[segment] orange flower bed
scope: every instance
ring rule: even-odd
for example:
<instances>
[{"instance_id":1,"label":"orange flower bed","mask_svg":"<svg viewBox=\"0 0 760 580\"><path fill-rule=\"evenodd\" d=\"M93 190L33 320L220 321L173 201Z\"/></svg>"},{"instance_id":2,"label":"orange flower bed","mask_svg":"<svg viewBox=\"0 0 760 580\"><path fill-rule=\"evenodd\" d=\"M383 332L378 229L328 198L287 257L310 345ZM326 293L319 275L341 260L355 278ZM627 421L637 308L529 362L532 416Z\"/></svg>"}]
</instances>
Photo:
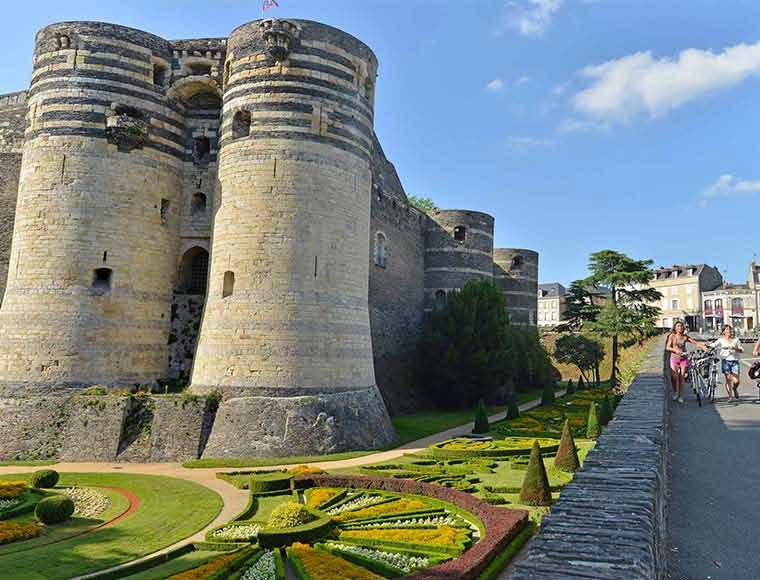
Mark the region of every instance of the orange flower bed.
<instances>
[{"instance_id":1,"label":"orange flower bed","mask_svg":"<svg viewBox=\"0 0 760 580\"><path fill-rule=\"evenodd\" d=\"M170 576L170 580L203 580L220 571L226 567L240 555L236 553L221 556L210 561L205 564L195 568Z\"/></svg>"},{"instance_id":2,"label":"orange flower bed","mask_svg":"<svg viewBox=\"0 0 760 580\"><path fill-rule=\"evenodd\" d=\"M13 499L18 497L26 490L26 483L22 481L0 481L0 499Z\"/></svg>"},{"instance_id":3,"label":"orange flower bed","mask_svg":"<svg viewBox=\"0 0 760 580\"><path fill-rule=\"evenodd\" d=\"M369 506L360 510L344 512L334 517L334 519L342 522L379 516L389 514L420 510L431 506L420 500L403 498L395 501L389 502L374 506Z\"/></svg>"},{"instance_id":4,"label":"orange flower bed","mask_svg":"<svg viewBox=\"0 0 760 580\"><path fill-rule=\"evenodd\" d=\"M0 521L0 544L5 544L37 537L42 533L44 526L35 522L25 523L19 523Z\"/></svg>"},{"instance_id":5,"label":"orange flower bed","mask_svg":"<svg viewBox=\"0 0 760 580\"><path fill-rule=\"evenodd\" d=\"M455 546L466 541L467 537L467 530L443 526L436 529L374 529L345 531L340 534L340 539L351 538L370 540L375 540L421 544L427 544Z\"/></svg>"},{"instance_id":6,"label":"orange flower bed","mask_svg":"<svg viewBox=\"0 0 760 580\"><path fill-rule=\"evenodd\" d=\"M308 495L308 501L307 503L308 507L315 508L322 504L339 493L339 490L325 489L313 489Z\"/></svg>"},{"instance_id":7,"label":"orange flower bed","mask_svg":"<svg viewBox=\"0 0 760 580\"><path fill-rule=\"evenodd\" d=\"M295 555L302 565L309 576L314 580L333 580L339 578L343 580L383 580L381 576L372 573L367 570L325 551L317 550L306 544L294 543L289 550Z\"/></svg>"}]
</instances>

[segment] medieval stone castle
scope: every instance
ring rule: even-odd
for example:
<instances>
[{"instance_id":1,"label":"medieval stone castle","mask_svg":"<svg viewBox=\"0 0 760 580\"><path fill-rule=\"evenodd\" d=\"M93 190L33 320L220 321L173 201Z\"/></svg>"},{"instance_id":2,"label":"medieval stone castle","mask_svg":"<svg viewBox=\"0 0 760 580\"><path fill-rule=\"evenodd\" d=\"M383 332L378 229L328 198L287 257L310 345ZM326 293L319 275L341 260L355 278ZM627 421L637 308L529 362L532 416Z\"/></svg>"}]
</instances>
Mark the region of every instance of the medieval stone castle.
<instances>
[{"instance_id":1,"label":"medieval stone castle","mask_svg":"<svg viewBox=\"0 0 760 580\"><path fill-rule=\"evenodd\" d=\"M273 19L243 24L226 38L170 41L131 28L95 22L66 22L47 26L37 34L30 90L0 97L0 254L7 276L0 316L0 459L53 457L84 460L161 460L199 457L301 454L386 446L395 436L386 409L403 410L409 366L425 312L444 303L447 294L474 278L493 279L503 291L514 323L536 324L538 255L530 250L493 248L494 218L478 211L448 210L424 214L410 205L393 165L386 159L372 127L377 58L365 44L338 29L310 21ZM185 395L118 396L106 391L185 375L191 383Z\"/></svg>"}]
</instances>

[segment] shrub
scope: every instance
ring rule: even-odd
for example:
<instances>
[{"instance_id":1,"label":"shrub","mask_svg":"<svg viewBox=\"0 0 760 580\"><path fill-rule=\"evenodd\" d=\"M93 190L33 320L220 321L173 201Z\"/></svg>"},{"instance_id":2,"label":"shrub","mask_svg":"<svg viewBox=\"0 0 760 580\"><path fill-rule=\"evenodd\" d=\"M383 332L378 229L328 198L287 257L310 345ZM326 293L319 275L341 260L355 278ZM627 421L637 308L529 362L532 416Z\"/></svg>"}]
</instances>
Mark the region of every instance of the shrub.
<instances>
[{"instance_id":1,"label":"shrub","mask_svg":"<svg viewBox=\"0 0 760 580\"><path fill-rule=\"evenodd\" d=\"M317 508L338 494L341 491L332 489L313 489L308 495L307 506L313 508Z\"/></svg>"},{"instance_id":2,"label":"shrub","mask_svg":"<svg viewBox=\"0 0 760 580\"><path fill-rule=\"evenodd\" d=\"M514 394L509 398L506 414L506 420L510 420L517 419L520 415L519 407L516 396Z\"/></svg>"},{"instance_id":3,"label":"shrub","mask_svg":"<svg viewBox=\"0 0 760 580\"><path fill-rule=\"evenodd\" d=\"M479 399L475 411L475 415L474 426L472 432L478 434L487 433L489 430L489 425L487 411L483 399Z\"/></svg>"},{"instance_id":4,"label":"shrub","mask_svg":"<svg viewBox=\"0 0 760 580\"><path fill-rule=\"evenodd\" d=\"M43 526L34 522L21 523L17 522L0 522L0 545L33 538L39 536L43 530Z\"/></svg>"},{"instance_id":5,"label":"shrub","mask_svg":"<svg viewBox=\"0 0 760 580\"><path fill-rule=\"evenodd\" d=\"M612 404L608 395L605 395L601 402L600 406L599 419L600 424L604 426L609 423L613 416L613 411Z\"/></svg>"},{"instance_id":6,"label":"shrub","mask_svg":"<svg viewBox=\"0 0 760 580\"><path fill-rule=\"evenodd\" d=\"M548 380L544 382L541 398L541 406L550 406L554 404L555 400L555 394L554 387L552 381Z\"/></svg>"},{"instance_id":7,"label":"shrub","mask_svg":"<svg viewBox=\"0 0 760 580\"><path fill-rule=\"evenodd\" d=\"M577 387L577 391L581 391L585 389L586 387L584 382L583 377L579 377Z\"/></svg>"},{"instance_id":8,"label":"shrub","mask_svg":"<svg viewBox=\"0 0 760 580\"><path fill-rule=\"evenodd\" d=\"M526 505L539 506L547 506L551 505L551 492L545 467L538 442L536 441L533 446L524 480L520 493L520 501Z\"/></svg>"},{"instance_id":9,"label":"shrub","mask_svg":"<svg viewBox=\"0 0 760 580\"><path fill-rule=\"evenodd\" d=\"M323 474L324 472L323 470L317 467L312 467L305 465L300 465L289 469L288 472L293 475L304 475L319 474Z\"/></svg>"},{"instance_id":10,"label":"shrub","mask_svg":"<svg viewBox=\"0 0 760 580\"><path fill-rule=\"evenodd\" d=\"M62 522L70 518L75 509L74 503L69 497L61 495L45 498L38 503L35 509L35 516L41 522L47 524L54 524Z\"/></svg>"},{"instance_id":11,"label":"shrub","mask_svg":"<svg viewBox=\"0 0 760 580\"><path fill-rule=\"evenodd\" d=\"M300 578L350 578L354 580L376 580L380 577L366 569L325 551L317 550L308 545L300 543L294 543L288 550L288 555L291 562L296 571L296 576Z\"/></svg>"},{"instance_id":12,"label":"shrub","mask_svg":"<svg viewBox=\"0 0 760 580\"><path fill-rule=\"evenodd\" d=\"M315 518L304 505L296 502L287 502L277 506L273 509L268 522L268 526L276 528L293 528L307 523L314 520Z\"/></svg>"},{"instance_id":13,"label":"shrub","mask_svg":"<svg viewBox=\"0 0 760 580\"><path fill-rule=\"evenodd\" d=\"M433 529L422 528L392 529L374 529L345 531L340 534L340 539L374 540L384 542L407 544L425 544L447 546L463 546L469 538L469 530L465 528L456 528L448 526L443 526Z\"/></svg>"},{"instance_id":14,"label":"shrub","mask_svg":"<svg viewBox=\"0 0 760 580\"><path fill-rule=\"evenodd\" d=\"M575 394L576 390L575 386L572 379L569 379L568 382L566 390L566 394L571 395L571 394Z\"/></svg>"},{"instance_id":15,"label":"shrub","mask_svg":"<svg viewBox=\"0 0 760 580\"><path fill-rule=\"evenodd\" d=\"M0 500L19 498L26 488L26 484L21 481L0 481Z\"/></svg>"},{"instance_id":16,"label":"shrub","mask_svg":"<svg viewBox=\"0 0 760 580\"><path fill-rule=\"evenodd\" d=\"M59 479L59 475L57 471L48 469L44 470L41 470L34 472L31 478L31 485L36 488L40 489L47 488L54 488Z\"/></svg>"},{"instance_id":17,"label":"shrub","mask_svg":"<svg viewBox=\"0 0 760 580\"><path fill-rule=\"evenodd\" d=\"M559 449L555 457L554 462L555 467L567 472L575 472L580 466L580 462L578 456L577 451L570 426L569 420L566 420L564 424Z\"/></svg>"},{"instance_id":18,"label":"shrub","mask_svg":"<svg viewBox=\"0 0 760 580\"><path fill-rule=\"evenodd\" d=\"M590 439L597 439L601 433L601 427L599 419L599 407L597 403L593 402L589 409L588 419L587 424L586 437Z\"/></svg>"},{"instance_id":19,"label":"shrub","mask_svg":"<svg viewBox=\"0 0 760 580\"><path fill-rule=\"evenodd\" d=\"M400 499L383 503L354 511L348 511L338 515L335 519L342 521L347 521L375 517L390 514L410 512L431 507L423 501L411 498L402 498Z\"/></svg>"},{"instance_id":20,"label":"shrub","mask_svg":"<svg viewBox=\"0 0 760 580\"><path fill-rule=\"evenodd\" d=\"M283 472L276 472L272 473L267 473L259 475L251 475L249 483L249 488L252 493L266 493L276 491L281 491L289 489L291 480L293 475Z\"/></svg>"}]
</instances>

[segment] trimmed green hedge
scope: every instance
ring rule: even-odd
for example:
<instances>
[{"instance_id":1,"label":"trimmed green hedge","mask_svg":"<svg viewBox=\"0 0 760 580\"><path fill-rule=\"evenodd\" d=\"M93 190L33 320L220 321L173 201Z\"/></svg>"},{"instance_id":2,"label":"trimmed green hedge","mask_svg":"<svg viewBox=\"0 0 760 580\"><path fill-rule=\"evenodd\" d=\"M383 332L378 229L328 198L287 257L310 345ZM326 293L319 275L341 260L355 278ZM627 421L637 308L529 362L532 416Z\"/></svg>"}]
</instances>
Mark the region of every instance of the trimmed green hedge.
<instances>
[{"instance_id":1,"label":"trimmed green hedge","mask_svg":"<svg viewBox=\"0 0 760 580\"><path fill-rule=\"evenodd\" d=\"M359 566L385 578L397 578L405 575L405 572L386 563L371 559L361 555L333 548L324 544L318 544L314 547L337 556L343 559Z\"/></svg>"},{"instance_id":2,"label":"trimmed green hedge","mask_svg":"<svg viewBox=\"0 0 760 580\"><path fill-rule=\"evenodd\" d=\"M74 512L75 508L73 501L67 496L58 495L45 498L38 502L35 508L35 517L41 522L45 524L56 524L68 520Z\"/></svg>"},{"instance_id":3,"label":"trimmed green hedge","mask_svg":"<svg viewBox=\"0 0 760 580\"><path fill-rule=\"evenodd\" d=\"M364 538L345 537L339 535L338 542L380 549L389 549L396 550L400 549L411 550L425 554L451 556L455 557L467 549L472 543L471 535L468 535L468 540L453 546L429 544L417 544L409 542Z\"/></svg>"},{"instance_id":4,"label":"trimmed green hedge","mask_svg":"<svg viewBox=\"0 0 760 580\"><path fill-rule=\"evenodd\" d=\"M35 488L42 489L55 487L59 479L59 475L57 471L49 469L45 470L39 470L33 473L30 479L30 484Z\"/></svg>"},{"instance_id":5,"label":"trimmed green hedge","mask_svg":"<svg viewBox=\"0 0 760 580\"><path fill-rule=\"evenodd\" d=\"M277 472L260 475L251 475L249 482L249 488L252 494L260 494L276 492L289 490L293 475L285 472Z\"/></svg>"},{"instance_id":6,"label":"trimmed green hedge","mask_svg":"<svg viewBox=\"0 0 760 580\"><path fill-rule=\"evenodd\" d=\"M471 459L482 458L507 458L524 455L526 456L530 455L532 442L536 438L542 443L541 450L548 454L555 452L559 449L559 441L552 438L538 437L540 438L528 437L509 437L504 440L493 440L491 446L483 449L458 449L446 448L446 445L451 445L454 440L449 440L437 443L429 447L428 450L433 457L444 459L453 458ZM506 443L509 439L516 440L524 440L526 445L518 447L511 447Z\"/></svg>"},{"instance_id":7,"label":"trimmed green hedge","mask_svg":"<svg viewBox=\"0 0 760 580\"><path fill-rule=\"evenodd\" d=\"M27 489L20 497L20 503L14 505L4 510L0 510L0 520L5 520L29 513L33 512L37 504L46 497L45 492L35 489Z\"/></svg>"}]
</instances>

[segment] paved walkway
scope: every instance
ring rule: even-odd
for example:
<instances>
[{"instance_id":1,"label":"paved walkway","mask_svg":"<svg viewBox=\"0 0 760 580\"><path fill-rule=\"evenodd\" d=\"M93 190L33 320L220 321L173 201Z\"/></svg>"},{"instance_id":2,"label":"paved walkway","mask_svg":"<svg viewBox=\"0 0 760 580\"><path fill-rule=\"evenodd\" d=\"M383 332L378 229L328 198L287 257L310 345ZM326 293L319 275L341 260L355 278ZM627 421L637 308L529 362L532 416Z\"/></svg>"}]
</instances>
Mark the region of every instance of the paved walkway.
<instances>
[{"instance_id":1,"label":"paved walkway","mask_svg":"<svg viewBox=\"0 0 760 580\"><path fill-rule=\"evenodd\" d=\"M669 503L670 557L671 578L678 580L718 579L723 580L747 580L760 578L760 434L760 403L756 386L747 376L747 364L742 364L741 400L728 403L723 385L719 385L715 405L707 404L699 408L692 393L686 393L684 405L673 404L671 411L671 495ZM752 345L745 345L745 357L751 351Z\"/></svg>"},{"instance_id":2,"label":"paved walkway","mask_svg":"<svg viewBox=\"0 0 760 580\"><path fill-rule=\"evenodd\" d=\"M244 510L248 500L248 491L240 490L216 477L216 473L239 470L244 468L206 468L190 469L183 467L181 463L104 463L66 462L49 466L60 472L105 472L109 471L170 476L192 481L215 491L222 497L224 504L222 511L209 525L192 536L154 553L128 563L131 564L171 550L191 542L202 541L208 530L232 519ZM336 469L353 467L395 459L405 454L422 451L432 444L458 436L471 433L473 426L472 422L405 444L392 450L379 452L344 460L313 462L308 465L325 469ZM35 469L22 466L0 466L0 475L18 473ZM526 411L539 405L540 398L520 405L520 411ZM264 470L294 467L292 465L250 468ZM488 417L491 422L503 419L504 412ZM564 395L565 390L558 390L557 397ZM117 571L124 565L112 568Z\"/></svg>"}]
</instances>

